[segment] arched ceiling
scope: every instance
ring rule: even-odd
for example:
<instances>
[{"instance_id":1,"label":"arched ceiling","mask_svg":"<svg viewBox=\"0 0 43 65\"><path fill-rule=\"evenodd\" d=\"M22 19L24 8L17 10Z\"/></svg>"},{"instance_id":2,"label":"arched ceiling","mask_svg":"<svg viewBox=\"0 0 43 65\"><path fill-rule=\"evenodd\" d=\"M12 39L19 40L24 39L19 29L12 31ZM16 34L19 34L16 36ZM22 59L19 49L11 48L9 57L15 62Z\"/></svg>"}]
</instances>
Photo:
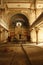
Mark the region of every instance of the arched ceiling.
<instances>
[{"instance_id":1,"label":"arched ceiling","mask_svg":"<svg viewBox=\"0 0 43 65\"><path fill-rule=\"evenodd\" d=\"M5 17L4 18L6 18L7 21L7 23L10 17L9 17L9 13L11 11L11 8L12 8L12 12L14 8L14 11L16 11L17 10L18 12L19 10L17 10L17 9L22 9L21 11L23 12L23 11L25 12L26 11L27 12L27 9L29 10L30 9L33 7L34 8L34 10L40 8L41 10L43 10L43 0L0 0L0 11L3 12L2 15L1 15L1 13L0 14L2 17L5 15ZM7 17L7 13L8 13L8 17ZM27 14L29 14L29 11L28 12ZM25 9L25 11L23 9ZM11 13L10 13L11 16ZM15 9L16 9L16 10ZM23 11L22 10L23 10ZM4 12L3 11L4 11ZM4 14L3 13L4 13ZM3 15L3 16L2 16ZM9 17L9 18L8 17Z\"/></svg>"},{"instance_id":2,"label":"arched ceiling","mask_svg":"<svg viewBox=\"0 0 43 65\"><path fill-rule=\"evenodd\" d=\"M16 23L20 22L21 23L23 27L29 28L30 26L28 18L24 15L20 13L17 14L11 17L11 22L10 26L13 27L17 26L16 25Z\"/></svg>"}]
</instances>

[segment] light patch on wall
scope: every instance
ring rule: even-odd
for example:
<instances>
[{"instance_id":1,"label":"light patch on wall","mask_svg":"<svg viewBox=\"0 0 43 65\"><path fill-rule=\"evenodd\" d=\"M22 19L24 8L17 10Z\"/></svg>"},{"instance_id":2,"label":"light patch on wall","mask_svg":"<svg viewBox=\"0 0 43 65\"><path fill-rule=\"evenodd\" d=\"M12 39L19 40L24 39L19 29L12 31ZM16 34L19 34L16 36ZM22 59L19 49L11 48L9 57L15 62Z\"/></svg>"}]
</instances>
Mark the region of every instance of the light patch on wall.
<instances>
[{"instance_id":1,"label":"light patch on wall","mask_svg":"<svg viewBox=\"0 0 43 65\"><path fill-rule=\"evenodd\" d=\"M37 13L37 18L41 15L42 11L42 9L37 9L36 15Z\"/></svg>"},{"instance_id":2,"label":"light patch on wall","mask_svg":"<svg viewBox=\"0 0 43 65\"><path fill-rule=\"evenodd\" d=\"M30 25L32 25L32 24L35 20L35 11L31 11L30 20Z\"/></svg>"},{"instance_id":3,"label":"light patch on wall","mask_svg":"<svg viewBox=\"0 0 43 65\"><path fill-rule=\"evenodd\" d=\"M22 23L21 22L17 22L16 25L16 26L20 27L19 26L21 27Z\"/></svg>"},{"instance_id":4,"label":"light patch on wall","mask_svg":"<svg viewBox=\"0 0 43 65\"><path fill-rule=\"evenodd\" d=\"M8 30L8 25L2 20L4 19L0 19L0 25L6 29Z\"/></svg>"},{"instance_id":5,"label":"light patch on wall","mask_svg":"<svg viewBox=\"0 0 43 65\"><path fill-rule=\"evenodd\" d=\"M39 4L38 5L37 3L36 8L43 8L43 3Z\"/></svg>"},{"instance_id":6,"label":"light patch on wall","mask_svg":"<svg viewBox=\"0 0 43 65\"><path fill-rule=\"evenodd\" d=\"M41 28L38 33L38 40L39 42L43 42L43 28Z\"/></svg>"},{"instance_id":7,"label":"light patch on wall","mask_svg":"<svg viewBox=\"0 0 43 65\"><path fill-rule=\"evenodd\" d=\"M30 8L30 3L7 3L7 7L10 8Z\"/></svg>"},{"instance_id":8,"label":"light patch on wall","mask_svg":"<svg viewBox=\"0 0 43 65\"><path fill-rule=\"evenodd\" d=\"M35 30L32 30L31 33L31 38L32 42L36 42L36 34Z\"/></svg>"}]
</instances>

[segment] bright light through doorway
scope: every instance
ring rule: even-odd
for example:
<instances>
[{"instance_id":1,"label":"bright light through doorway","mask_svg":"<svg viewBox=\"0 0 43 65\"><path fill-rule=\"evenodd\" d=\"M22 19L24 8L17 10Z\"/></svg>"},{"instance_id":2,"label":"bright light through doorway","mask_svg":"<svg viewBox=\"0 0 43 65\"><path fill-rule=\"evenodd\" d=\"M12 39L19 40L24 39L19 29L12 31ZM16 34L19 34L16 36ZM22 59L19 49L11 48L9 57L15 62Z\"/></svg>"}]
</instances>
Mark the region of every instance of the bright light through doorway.
<instances>
[{"instance_id":1,"label":"bright light through doorway","mask_svg":"<svg viewBox=\"0 0 43 65\"><path fill-rule=\"evenodd\" d=\"M16 25L16 26L21 27L22 25L22 23L21 22L17 22Z\"/></svg>"}]
</instances>

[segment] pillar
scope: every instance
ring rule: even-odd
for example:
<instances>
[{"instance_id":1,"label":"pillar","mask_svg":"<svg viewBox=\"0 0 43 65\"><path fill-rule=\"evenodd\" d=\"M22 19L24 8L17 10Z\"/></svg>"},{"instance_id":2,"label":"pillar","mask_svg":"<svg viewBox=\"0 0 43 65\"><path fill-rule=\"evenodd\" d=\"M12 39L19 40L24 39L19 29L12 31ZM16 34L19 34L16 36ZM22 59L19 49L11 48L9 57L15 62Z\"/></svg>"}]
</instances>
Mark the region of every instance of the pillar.
<instances>
[{"instance_id":1,"label":"pillar","mask_svg":"<svg viewBox=\"0 0 43 65\"><path fill-rule=\"evenodd\" d=\"M39 30L36 26L35 30L36 32L36 44L38 44L38 34Z\"/></svg>"},{"instance_id":2,"label":"pillar","mask_svg":"<svg viewBox=\"0 0 43 65\"><path fill-rule=\"evenodd\" d=\"M8 36L8 32L9 31L5 30L5 42L7 40Z\"/></svg>"},{"instance_id":3,"label":"pillar","mask_svg":"<svg viewBox=\"0 0 43 65\"><path fill-rule=\"evenodd\" d=\"M6 41L8 37L8 31L5 29L4 28L2 34L3 42L7 42Z\"/></svg>"},{"instance_id":4,"label":"pillar","mask_svg":"<svg viewBox=\"0 0 43 65\"><path fill-rule=\"evenodd\" d=\"M2 42L4 42L5 36L5 31L3 27L1 37Z\"/></svg>"}]
</instances>

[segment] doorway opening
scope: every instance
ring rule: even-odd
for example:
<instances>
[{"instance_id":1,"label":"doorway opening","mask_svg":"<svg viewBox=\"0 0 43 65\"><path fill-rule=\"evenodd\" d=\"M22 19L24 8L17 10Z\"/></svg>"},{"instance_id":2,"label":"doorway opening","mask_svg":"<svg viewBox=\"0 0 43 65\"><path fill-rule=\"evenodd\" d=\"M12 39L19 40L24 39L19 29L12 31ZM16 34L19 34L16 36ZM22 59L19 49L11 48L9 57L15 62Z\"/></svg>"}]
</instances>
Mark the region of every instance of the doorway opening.
<instances>
[{"instance_id":1,"label":"doorway opening","mask_svg":"<svg viewBox=\"0 0 43 65\"><path fill-rule=\"evenodd\" d=\"M28 18L23 14L19 13L14 15L11 17L11 20L10 27L12 31L10 31L10 36L11 36L13 41L15 41L15 39L18 41L29 41L30 43L31 39L29 29L30 26Z\"/></svg>"}]
</instances>

